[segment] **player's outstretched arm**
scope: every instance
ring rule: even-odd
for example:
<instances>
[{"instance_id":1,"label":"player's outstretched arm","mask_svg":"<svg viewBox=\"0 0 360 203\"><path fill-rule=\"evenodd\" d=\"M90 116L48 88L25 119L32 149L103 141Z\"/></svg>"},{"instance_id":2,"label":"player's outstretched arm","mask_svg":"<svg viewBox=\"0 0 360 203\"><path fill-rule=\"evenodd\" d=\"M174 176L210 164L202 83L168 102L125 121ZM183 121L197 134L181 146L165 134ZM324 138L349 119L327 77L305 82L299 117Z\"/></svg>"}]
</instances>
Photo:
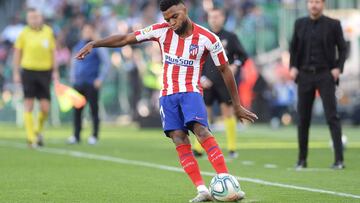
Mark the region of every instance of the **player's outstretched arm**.
<instances>
[{"instance_id":1,"label":"player's outstretched arm","mask_svg":"<svg viewBox=\"0 0 360 203\"><path fill-rule=\"evenodd\" d=\"M228 63L225 64L218 67L222 74L222 76L224 80L228 90L231 96L233 104L236 117L241 121L243 121L243 119L253 122L257 119L258 119L257 115L253 113L241 106L235 81L234 77L229 67Z\"/></svg>"},{"instance_id":2,"label":"player's outstretched arm","mask_svg":"<svg viewBox=\"0 0 360 203\"><path fill-rule=\"evenodd\" d=\"M93 48L100 47L122 47L126 45L133 44L134 44L138 42L136 38L134 33L128 33L130 34L122 35L113 35L99 40L95 40L88 43L75 55L75 58L81 60L85 58L85 56L91 52Z\"/></svg>"}]
</instances>

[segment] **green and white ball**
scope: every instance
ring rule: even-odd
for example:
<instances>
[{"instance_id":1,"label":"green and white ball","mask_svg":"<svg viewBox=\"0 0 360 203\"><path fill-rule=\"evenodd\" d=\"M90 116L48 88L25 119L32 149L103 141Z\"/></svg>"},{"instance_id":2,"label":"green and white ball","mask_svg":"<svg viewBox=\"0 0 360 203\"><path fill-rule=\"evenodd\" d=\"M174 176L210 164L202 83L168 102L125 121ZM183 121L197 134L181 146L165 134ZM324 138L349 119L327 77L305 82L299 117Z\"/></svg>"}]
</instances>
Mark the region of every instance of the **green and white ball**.
<instances>
[{"instance_id":1,"label":"green and white ball","mask_svg":"<svg viewBox=\"0 0 360 203\"><path fill-rule=\"evenodd\" d=\"M225 173L220 173L213 177L210 183L209 189L211 196L215 199L219 201L235 201L243 198L245 194L245 193L241 191L241 188L239 183L235 177L229 174Z\"/></svg>"}]
</instances>

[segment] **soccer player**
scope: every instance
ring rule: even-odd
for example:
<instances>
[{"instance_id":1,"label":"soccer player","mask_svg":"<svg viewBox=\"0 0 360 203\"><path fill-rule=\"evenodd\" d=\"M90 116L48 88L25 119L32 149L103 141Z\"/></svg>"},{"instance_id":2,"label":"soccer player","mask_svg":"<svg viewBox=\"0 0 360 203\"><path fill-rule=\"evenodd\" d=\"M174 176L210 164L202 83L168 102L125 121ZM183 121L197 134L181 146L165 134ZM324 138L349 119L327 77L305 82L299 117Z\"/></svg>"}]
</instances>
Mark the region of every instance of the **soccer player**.
<instances>
[{"instance_id":1,"label":"soccer player","mask_svg":"<svg viewBox=\"0 0 360 203\"><path fill-rule=\"evenodd\" d=\"M179 156L180 162L184 170L188 175L198 190L198 195L189 202L199 202L212 200L208 190L201 176L198 164L192 152L189 138L188 137L188 129L193 132L207 153L210 162L217 173L229 173L225 162L224 157L215 139L209 130L207 120L207 114L204 102L201 94L202 90L200 82L201 71L207 55L210 54L215 64L219 69L231 94L236 116L241 120L246 119L252 122L258 117L240 105L235 82L233 75L228 65L228 61L221 43L218 37L214 34L201 26L196 24L190 20L187 13L187 9L182 0L160 0L160 9L166 22L152 25L136 32L124 35L114 35L103 39L90 42L78 52L77 57L80 60L90 53L94 47L120 47L131 44L147 41L157 41L161 47L164 70L163 75L163 87L161 91L160 104L160 111L164 132L174 143ZM239 193L238 198L240 199L244 197L244 193Z\"/></svg>"},{"instance_id":2,"label":"soccer player","mask_svg":"<svg viewBox=\"0 0 360 203\"><path fill-rule=\"evenodd\" d=\"M58 77L58 70L55 61L55 39L52 29L48 26L43 24L42 16L40 12L34 9L28 9L26 18L28 26L25 27L15 42L13 65L13 79L16 84L22 82L24 94L24 109L25 107L24 118L25 126L29 147L43 146L43 140L42 131L44 123L47 119L50 106L50 89L51 75L56 81ZM34 129L33 117L32 110L33 112L34 100L36 97L40 102L40 110L38 117L37 127ZM21 68L21 75L20 72L20 66Z\"/></svg>"},{"instance_id":3,"label":"soccer player","mask_svg":"<svg viewBox=\"0 0 360 203\"><path fill-rule=\"evenodd\" d=\"M225 126L225 130L227 141L227 148L229 152L229 158L237 158L236 131L236 119L233 112L233 107L230 95L226 88L226 85L211 57L207 57L201 79L201 84L204 89L204 99L209 117L211 118L212 112L212 106L216 100L220 105L221 113ZM225 18L225 14L223 10L219 8L216 8L208 12L208 22L212 32L214 32L220 39L223 45L228 58L231 65L229 66L235 76L239 70L239 65L244 63L247 59L247 55L242 46L237 36L233 33L229 32L224 29ZM194 149L193 151L195 156L202 156L202 146L195 139L194 145Z\"/></svg>"},{"instance_id":4,"label":"soccer player","mask_svg":"<svg viewBox=\"0 0 360 203\"><path fill-rule=\"evenodd\" d=\"M76 90L83 95L84 95L89 104L91 112L93 128L92 129L92 135L88 139L88 144L93 145L97 143L99 137L98 136L100 120L99 118L98 111L99 107L98 106L99 92L103 82L111 66L108 51L104 48L99 48L94 50L86 59L81 61L77 60L72 60L71 67L70 76L70 80ZM82 112L84 107L78 109L74 107L74 119L73 123L74 127L74 132L73 136L69 137L68 142L70 144L76 144L80 143L81 139L80 135L82 128ZM78 52L84 45L90 41L94 40L96 36L95 31L93 25L89 24L85 24L82 29L82 36L80 41L75 45L74 49L74 53Z\"/></svg>"}]
</instances>

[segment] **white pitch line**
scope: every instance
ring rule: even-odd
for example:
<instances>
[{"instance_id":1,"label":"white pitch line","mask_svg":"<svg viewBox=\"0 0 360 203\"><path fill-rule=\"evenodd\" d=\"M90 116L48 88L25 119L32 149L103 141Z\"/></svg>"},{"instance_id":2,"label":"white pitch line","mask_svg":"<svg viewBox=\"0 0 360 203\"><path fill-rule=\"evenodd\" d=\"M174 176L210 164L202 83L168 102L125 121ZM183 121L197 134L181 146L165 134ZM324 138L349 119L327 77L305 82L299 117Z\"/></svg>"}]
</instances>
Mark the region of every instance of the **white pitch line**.
<instances>
[{"instance_id":1,"label":"white pitch line","mask_svg":"<svg viewBox=\"0 0 360 203\"><path fill-rule=\"evenodd\" d=\"M277 168L278 166L274 164L264 164L264 168L273 169Z\"/></svg>"},{"instance_id":2,"label":"white pitch line","mask_svg":"<svg viewBox=\"0 0 360 203\"><path fill-rule=\"evenodd\" d=\"M254 165L254 161L251 161L245 160L241 162L243 165Z\"/></svg>"},{"instance_id":3,"label":"white pitch line","mask_svg":"<svg viewBox=\"0 0 360 203\"><path fill-rule=\"evenodd\" d=\"M164 170L183 173L183 169L182 168L164 165L146 162L133 160L129 160L110 156L93 154L79 151L69 150L58 148L53 148L43 147L45 148L36 149L37 151L61 155L65 155L73 157L89 159L106 161L123 164L139 166ZM274 182L267 181L259 179L235 176L238 180L245 182L249 182L263 185L279 187L283 188L299 190L317 193L329 194L330 195L360 199L360 195L339 192L320 189L306 187L286 184ZM16 143L14 142L0 141L1 146L18 148L23 149L29 148L24 144ZM211 172L206 172L202 171L201 174L203 175L212 177L216 175L215 173Z\"/></svg>"}]
</instances>

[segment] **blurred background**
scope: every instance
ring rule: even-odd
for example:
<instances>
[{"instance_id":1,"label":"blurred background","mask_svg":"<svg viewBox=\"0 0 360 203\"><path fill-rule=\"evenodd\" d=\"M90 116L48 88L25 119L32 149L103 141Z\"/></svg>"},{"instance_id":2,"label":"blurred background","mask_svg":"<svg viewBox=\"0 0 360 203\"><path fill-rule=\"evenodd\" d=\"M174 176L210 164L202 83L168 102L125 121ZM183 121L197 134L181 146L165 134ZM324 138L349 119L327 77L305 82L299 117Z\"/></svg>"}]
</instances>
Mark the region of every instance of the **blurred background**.
<instances>
[{"instance_id":1,"label":"blurred background","mask_svg":"<svg viewBox=\"0 0 360 203\"><path fill-rule=\"evenodd\" d=\"M294 115L296 100L296 86L289 78L288 73L289 57L288 48L296 18L307 15L306 6L306 1L287 0L185 0L192 20L208 28L206 21L207 11L215 6L225 8L227 17L226 29L235 32L241 41L250 58L242 68L239 86L239 94L243 105L251 109L259 115L259 122L267 123L274 128L292 124L297 119ZM12 45L25 24L25 16L26 8L36 8L42 11L48 25L54 29L57 46L56 59L60 69L61 81L69 85L69 66L73 55L72 50L80 37L80 30L85 21L95 24L98 38L119 33L127 33L157 22L163 21L157 0L0 0L0 122L15 123L22 127L23 115L22 90L12 83ZM100 113L103 122L114 123L121 125L137 124L141 127L160 127L161 122L158 111L158 92L160 88L162 70L160 53L157 44L146 43L144 44L114 49L109 49L112 67L101 91ZM326 0L327 7L325 15L340 19L348 46L348 57L337 93L337 97L339 101L339 111L344 123L360 125L360 0ZM72 112L61 112L53 92L49 124L55 126L71 123L72 118ZM325 123L321 101L315 101L313 121L319 123ZM218 111L215 105L214 110Z\"/></svg>"}]
</instances>

